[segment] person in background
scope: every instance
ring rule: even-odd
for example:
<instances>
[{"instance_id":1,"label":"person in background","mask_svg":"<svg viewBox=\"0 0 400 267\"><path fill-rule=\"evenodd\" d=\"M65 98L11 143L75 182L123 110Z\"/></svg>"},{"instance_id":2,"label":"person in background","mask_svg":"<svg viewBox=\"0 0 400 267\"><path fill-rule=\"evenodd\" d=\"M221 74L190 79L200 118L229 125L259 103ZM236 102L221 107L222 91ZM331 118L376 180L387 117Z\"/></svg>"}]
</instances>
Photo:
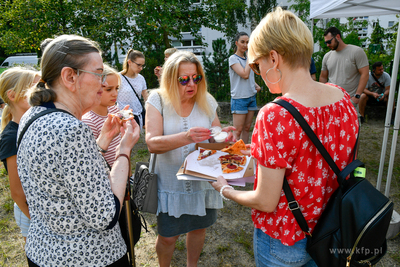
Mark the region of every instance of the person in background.
<instances>
[{"instance_id":1,"label":"person in background","mask_svg":"<svg viewBox=\"0 0 400 267\"><path fill-rule=\"evenodd\" d=\"M164 62L174 53L178 51L178 49L174 48L169 48L164 51L165 58L164 56ZM154 73L157 77L158 81L160 82L160 78L162 73L162 68L161 66L157 66L156 68L155 66Z\"/></svg>"},{"instance_id":2,"label":"person in background","mask_svg":"<svg viewBox=\"0 0 400 267\"><path fill-rule=\"evenodd\" d=\"M129 266L126 246L119 227L118 220L124 199L130 164L130 152L140 135L140 128L133 120L122 123L118 118L109 115L105 121L99 137L96 141L89 126L81 121L82 115L101 103L102 84L107 86L106 77L103 73L103 61L97 43L76 35L61 35L53 40L45 49L41 62L42 77L36 86L28 90L27 96L31 108L21 117L18 138L27 123L37 114L50 108L57 108L56 112L45 114L38 118L31 124L22 137L17 156L18 171L28 204L31 220L25 249L30 267L43 266ZM121 131L121 141L116 150L115 162L110 172L99 150L108 150L110 143Z\"/></svg>"},{"instance_id":3,"label":"person in background","mask_svg":"<svg viewBox=\"0 0 400 267\"><path fill-rule=\"evenodd\" d=\"M234 136L237 140L241 139L248 144L250 131L255 111L258 110L256 100L256 94L261 88L255 83L253 71L249 68L246 52L248 48L248 44L249 38L248 34L244 32L240 32L235 39L235 54L229 58L229 71L231 90L231 111L233 115L233 125L236 129Z\"/></svg>"},{"instance_id":4,"label":"person in background","mask_svg":"<svg viewBox=\"0 0 400 267\"><path fill-rule=\"evenodd\" d=\"M316 72L317 72L314 59L311 56L310 72L310 74L313 80L316 81Z\"/></svg>"},{"instance_id":5,"label":"person in background","mask_svg":"<svg viewBox=\"0 0 400 267\"><path fill-rule=\"evenodd\" d=\"M359 109L361 117L360 118L362 124L365 120L365 108L368 103L383 103L387 105L390 88L391 78L388 73L384 72L384 68L382 62L375 62L372 66L372 70L369 74L369 78L364 92L361 96L359 104Z\"/></svg>"},{"instance_id":6,"label":"person in background","mask_svg":"<svg viewBox=\"0 0 400 267\"><path fill-rule=\"evenodd\" d=\"M142 95L144 102L147 101L148 95L146 82L144 77L140 73L145 67L145 58L143 53L136 50L130 49L124 61L123 65L123 69L120 73L121 77L121 84L117 100L118 105L121 109L128 105L132 111L134 115L136 115L137 122L142 130L143 124L145 118L142 118L142 105L139 99Z\"/></svg>"},{"instance_id":7,"label":"person in background","mask_svg":"<svg viewBox=\"0 0 400 267\"><path fill-rule=\"evenodd\" d=\"M29 211L26 199L17 170L17 134L19 122L22 116L30 107L27 101L25 94L28 88L32 86L39 81L40 77L38 72L18 67L14 67L8 69L1 74L0 79L0 97L7 103L2 114L0 142L0 159L3 163L9 177L11 196L14 201L14 214L17 224L20 228L25 241L27 236L30 223L30 218Z\"/></svg>"},{"instance_id":8,"label":"person in background","mask_svg":"<svg viewBox=\"0 0 400 267\"><path fill-rule=\"evenodd\" d=\"M218 103L207 91L207 85L202 65L193 53L187 52L176 52L168 58L164 65L160 89L153 91L146 104L146 141L149 152L158 154L155 165L155 172L158 176L158 203L157 218L158 236L156 242L156 251L158 256L159 266L164 267L170 266L171 259L175 248L175 244L180 235L187 233L186 239L187 255L187 266L196 266L204 244L206 229L217 220L217 209L222 209L222 200L217 192L212 188L208 182L200 181L186 181L177 179L176 174L185 159L191 151L195 150L195 143L206 142L211 138L209 127L214 126L220 126L220 122L216 113ZM234 127L224 127L223 131L230 132L225 141L232 141L233 136L231 132Z\"/></svg>"},{"instance_id":9,"label":"person in background","mask_svg":"<svg viewBox=\"0 0 400 267\"><path fill-rule=\"evenodd\" d=\"M82 121L88 125L92 130L94 137L97 139L100 135L102 127L109 114L114 114L120 111L119 107L116 104L118 93L119 87L121 82L121 78L117 71L109 66L103 63L104 67L103 74L106 75L106 83L102 83L103 91L101 97L101 101L99 105L92 108L92 110L86 113L82 117ZM116 149L119 144L121 140L121 136L117 135L111 142L107 150L101 151L110 167L112 167L114 163L116 154Z\"/></svg>"},{"instance_id":10,"label":"person in background","mask_svg":"<svg viewBox=\"0 0 400 267\"><path fill-rule=\"evenodd\" d=\"M369 75L369 66L368 59L363 49L357 46L345 44L342 38L340 30L335 27L329 27L324 33L325 44L332 50L325 54L323 58L321 73L319 79L320 82L324 83L329 82L337 85L345 89L350 94L353 105L358 109L358 103L367 83Z\"/></svg>"},{"instance_id":11,"label":"person in background","mask_svg":"<svg viewBox=\"0 0 400 267\"><path fill-rule=\"evenodd\" d=\"M233 189L222 176L210 184L225 197L245 206L251 207L254 226L254 256L257 267L270 266L317 266L306 250L307 238L299 226L289 206L282 188L285 176L311 230L314 228L329 199L338 186L334 173L291 114L283 107L272 102L262 107L257 116L251 144L251 154L257 161L256 177L253 191L238 191ZM332 84L325 84L314 81L309 74L310 61L313 50L313 38L307 26L296 15L279 7L264 18L252 33L249 44L249 65L263 79L272 94L282 94L280 98L289 102L305 117L332 157L336 158L342 169L352 161L359 127L357 113L350 100L350 96L344 89Z\"/></svg>"}]
</instances>

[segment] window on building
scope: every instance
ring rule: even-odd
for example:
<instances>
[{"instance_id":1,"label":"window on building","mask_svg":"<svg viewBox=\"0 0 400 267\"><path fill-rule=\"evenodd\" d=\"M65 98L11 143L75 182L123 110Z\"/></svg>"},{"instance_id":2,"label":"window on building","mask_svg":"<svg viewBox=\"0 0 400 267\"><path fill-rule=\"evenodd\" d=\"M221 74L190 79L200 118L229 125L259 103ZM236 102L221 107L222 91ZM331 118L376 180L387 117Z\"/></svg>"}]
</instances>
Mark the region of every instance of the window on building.
<instances>
[{"instance_id":1,"label":"window on building","mask_svg":"<svg viewBox=\"0 0 400 267\"><path fill-rule=\"evenodd\" d=\"M173 41L172 42L172 47L178 47L182 46L181 42L177 40Z\"/></svg>"},{"instance_id":2,"label":"window on building","mask_svg":"<svg viewBox=\"0 0 400 267\"><path fill-rule=\"evenodd\" d=\"M183 40L182 42L182 46L192 46L192 41L190 40Z\"/></svg>"},{"instance_id":3,"label":"window on building","mask_svg":"<svg viewBox=\"0 0 400 267\"><path fill-rule=\"evenodd\" d=\"M388 23L388 27L393 27L394 25L394 21L389 21Z\"/></svg>"}]
</instances>

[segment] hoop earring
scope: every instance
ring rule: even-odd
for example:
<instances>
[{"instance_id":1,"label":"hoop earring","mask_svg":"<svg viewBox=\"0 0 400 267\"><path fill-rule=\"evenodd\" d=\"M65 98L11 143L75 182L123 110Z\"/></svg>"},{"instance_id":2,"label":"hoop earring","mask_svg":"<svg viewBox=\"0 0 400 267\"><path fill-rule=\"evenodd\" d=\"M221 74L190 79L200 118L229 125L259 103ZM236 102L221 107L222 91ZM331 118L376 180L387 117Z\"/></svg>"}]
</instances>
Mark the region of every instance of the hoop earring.
<instances>
[{"instance_id":1,"label":"hoop earring","mask_svg":"<svg viewBox=\"0 0 400 267\"><path fill-rule=\"evenodd\" d=\"M270 71L274 68L271 68L267 70L266 75L266 80L271 84L275 84L279 82L280 82L280 81L282 77L282 73L278 68L277 70L280 74L280 79L279 77L278 81L274 82L269 81L268 77L267 76L269 71Z\"/></svg>"}]
</instances>

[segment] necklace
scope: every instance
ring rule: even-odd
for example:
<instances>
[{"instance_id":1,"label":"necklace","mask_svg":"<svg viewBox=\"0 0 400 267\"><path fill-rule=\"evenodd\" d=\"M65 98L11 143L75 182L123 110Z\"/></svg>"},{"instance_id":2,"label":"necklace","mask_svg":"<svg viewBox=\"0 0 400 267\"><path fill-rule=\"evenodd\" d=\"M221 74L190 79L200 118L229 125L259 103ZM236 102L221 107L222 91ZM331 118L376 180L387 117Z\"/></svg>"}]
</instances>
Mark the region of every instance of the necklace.
<instances>
[{"instance_id":1,"label":"necklace","mask_svg":"<svg viewBox=\"0 0 400 267\"><path fill-rule=\"evenodd\" d=\"M67 108L67 112L68 110L72 115L73 113L66 105L61 102L57 101L56 103L58 103L64 107L66 110Z\"/></svg>"}]
</instances>

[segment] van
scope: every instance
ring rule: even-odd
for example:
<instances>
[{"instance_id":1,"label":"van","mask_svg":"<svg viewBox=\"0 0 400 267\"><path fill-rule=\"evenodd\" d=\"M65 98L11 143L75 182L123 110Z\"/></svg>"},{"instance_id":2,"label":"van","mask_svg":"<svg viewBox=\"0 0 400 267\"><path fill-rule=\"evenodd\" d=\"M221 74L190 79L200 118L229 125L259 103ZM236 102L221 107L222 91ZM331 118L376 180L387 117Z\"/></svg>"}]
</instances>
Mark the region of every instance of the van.
<instances>
[{"instance_id":1,"label":"van","mask_svg":"<svg viewBox=\"0 0 400 267\"><path fill-rule=\"evenodd\" d=\"M36 56L11 56L7 58L6 58L0 67L9 67L14 65L15 64L27 64L34 65L38 64L38 57Z\"/></svg>"}]
</instances>

